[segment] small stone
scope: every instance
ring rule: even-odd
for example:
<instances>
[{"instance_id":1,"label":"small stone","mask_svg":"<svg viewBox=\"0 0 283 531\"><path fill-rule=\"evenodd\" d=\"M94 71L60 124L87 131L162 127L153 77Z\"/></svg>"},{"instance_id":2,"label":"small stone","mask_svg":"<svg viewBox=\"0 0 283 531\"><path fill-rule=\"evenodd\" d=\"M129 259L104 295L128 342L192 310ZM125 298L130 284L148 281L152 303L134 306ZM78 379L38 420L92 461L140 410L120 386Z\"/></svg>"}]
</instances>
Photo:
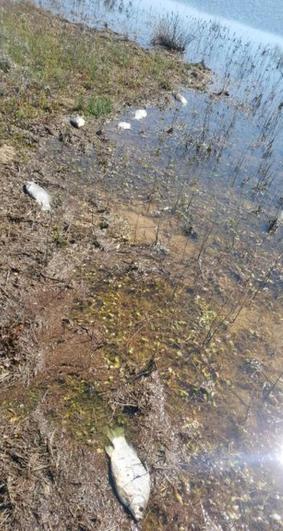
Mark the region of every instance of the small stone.
<instances>
[{"instance_id":1,"label":"small stone","mask_svg":"<svg viewBox=\"0 0 283 531\"><path fill-rule=\"evenodd\" d=\"M70 123L73 127L78 128L80 128L84 126L85 124L85 119L81 116L78 115L70 118Z\"/></svg>"},{"instance_id":2,"label":"small stone","mask_svg":"<svg viewBox=\"0 0 283 531\"><path fill-rule=\"evenodd\" d=\"M134 116L136 120L140 120L146 118L147 114L147 111L144 109L139 109L135 111L135 116Z\"/></svg>"},{"instance_id":3,"label":"small stone","mask_svg":"<svg viewBox=\"0 0 283 531\"><path fill-rule=\"evenodd\" d=\"M118 129L130 130L131 128L131 124L127 122L119 122L118 125Z\"/></svg>"}]
</instances>

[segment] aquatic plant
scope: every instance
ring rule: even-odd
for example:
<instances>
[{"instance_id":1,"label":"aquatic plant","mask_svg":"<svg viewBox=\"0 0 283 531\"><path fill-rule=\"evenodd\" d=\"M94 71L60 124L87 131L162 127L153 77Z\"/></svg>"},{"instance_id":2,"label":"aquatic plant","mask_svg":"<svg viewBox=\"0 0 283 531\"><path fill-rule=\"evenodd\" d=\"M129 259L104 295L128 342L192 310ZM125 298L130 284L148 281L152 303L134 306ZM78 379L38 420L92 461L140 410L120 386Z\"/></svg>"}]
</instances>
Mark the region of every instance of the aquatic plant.
<instances>
[{"instance_id":1,"label":"aquatic plant","mask_svg":"<svg viewBox=\"0 0 283 531\"><path fill-rule=\"evenodd\" d=\"M170 15L162 16L154 29L152 40L152 44L162 46L170 50L184 52L187 46L195 37L188 33L183 24L180 17L178 13L171 13Z\"/></svg>"}]
</instances>

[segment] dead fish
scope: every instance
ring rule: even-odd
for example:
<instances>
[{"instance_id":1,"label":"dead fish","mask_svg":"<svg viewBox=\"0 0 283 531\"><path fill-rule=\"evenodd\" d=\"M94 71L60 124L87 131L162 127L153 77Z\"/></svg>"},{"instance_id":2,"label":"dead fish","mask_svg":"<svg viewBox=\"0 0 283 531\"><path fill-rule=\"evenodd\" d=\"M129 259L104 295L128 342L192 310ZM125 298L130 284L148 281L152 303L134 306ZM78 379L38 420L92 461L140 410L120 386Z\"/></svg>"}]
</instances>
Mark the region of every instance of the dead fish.
<instances>
[{"instance_id":1,"label":"dead fish","mask_svg":"<svg viewBox=\"0 0 283 531\"><path fill-rule=\"evenodd\" d=\"M139 109L135 111L135 116L133 117L137 120L140 120L146 117L147 117L147 111L144 109Z\"/></svg>"},{"instance_id":2,"label":"dead fish","mask_svg":"<svg viewBox=\"0 0 283 531\"><path fill-rule=\"evenodd\" d=\"M70 123L73 127L78 128L80 128L84 126L85 124L85 119L81 116L77 115L70 118Z\"/></svg>"},{"instance_id":3,"label":"dead fish","mask_svg":"<svg viewBox=\"0 0 283 531\"><path fill-rule=\"evenodd\" d=\"M36 200L37 203L41 206L42 210L46 211L50 211L51 207L51 200L50 196L46 190L39 185L32 181L30 181L25 184L23 188L25 193L26 193L31 197Z\"/></svg>"},{"instance_id":4,"label":"dead fish","mask_svg":"<svg viewBox=\"0 0 283 531\"><path fill-rule=\"evenodd\" d=\"M131 124L127 122L119 122L118 124L118 128L121 129L127 130L131 129Z\"/></svg>"},{"instance_id":5,"label":"dead fish","mask_svg":"<svg viewBox=\"0 0 283 531\"><path fill-rule=\"evenodd\" d=\"M175 93L174 96L177 101L181 102L183 106L186 106L188 102L187 101L187 100L183 95L179 93Z\"/></svg>"},{"instance_id":6,"label":"dead fish","mask_svg":"<svg viewBox=\"0 0 283 531\"><path fill-rule=\"evenodd\" d=\"M107 446L105 450L110 459L111 465L111 470L114 481L117 494L121 502L131 513L136 521L142 520L148 502L150 493L150 478L149 473L137 455L133 447L126 442L123 428L117 428L108 432L108 437L112 444L111 446Z\"/></svg>"}]
</instances>

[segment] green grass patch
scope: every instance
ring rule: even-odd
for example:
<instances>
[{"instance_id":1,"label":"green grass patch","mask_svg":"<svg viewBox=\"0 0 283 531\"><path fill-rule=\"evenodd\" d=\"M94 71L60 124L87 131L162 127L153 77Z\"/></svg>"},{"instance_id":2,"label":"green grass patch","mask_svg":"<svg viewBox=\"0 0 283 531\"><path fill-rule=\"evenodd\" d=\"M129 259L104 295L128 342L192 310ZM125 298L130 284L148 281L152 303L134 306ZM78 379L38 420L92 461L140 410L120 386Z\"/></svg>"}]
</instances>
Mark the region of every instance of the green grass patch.
<instances>
[{"instance_id":1,"label":"green grass patch","mask_svg":"<svg viewBox=\"0 0 283 531\"><path fill-rule=\"evenodd\" d=\"M91 115L95 116L95 118L98 118L106 116L111 113L112 109L112 103L109 97L91 97L88 101L86 108L87 113Z\"/></svg>"}]
</instances>

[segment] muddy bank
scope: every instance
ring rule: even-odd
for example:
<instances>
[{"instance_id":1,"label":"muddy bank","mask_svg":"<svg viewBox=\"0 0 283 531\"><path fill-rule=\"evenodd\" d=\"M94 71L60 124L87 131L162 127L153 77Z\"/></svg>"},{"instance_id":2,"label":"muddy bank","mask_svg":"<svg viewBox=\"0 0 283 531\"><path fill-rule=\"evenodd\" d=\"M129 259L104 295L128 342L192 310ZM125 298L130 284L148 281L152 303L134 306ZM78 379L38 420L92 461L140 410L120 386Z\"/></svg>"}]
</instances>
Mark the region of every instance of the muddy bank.
<instances>
[{"instance_id":1,"label":"muddy bank","mask_svg":"<svg viewBox=\"0 0 283 531\"><path fill-rule=\"evenodd\" d=\"M151 129L144 122L134 125L131 132L117 132L117 121L125 116L132 122L136 106L146 106L150 117L155 103L165 113L173 106L176 115L181 112L171 92L184 86L204 90L211 76L201 65L184 65L180 58L159 52L146 52L116 35L76 26L24 5L0 6L10 66L1 78L1 529L135 529L130 517L114 497L104 450L106 426L124 425L128 438L148 465L153 485L148 511L140 528L145 529L281 529L282 477L277 463L282 438L282 387L280 353L282 348L280 232L259 238L260 221L251 214L253 224L248 224L243 200L239 208L234 190L227 204L233 203L233 212L245 213L231 221L231 212L215 189L212 197L195 177L185 185L172 186L180 175L172 161L172 150L153 145L155 152L148 159ZM53 196L51 214L42 212L33 200L23 194L22 185L33 178ZM86 126L78 131L68 123L68 116L78 108L86 116ZM95 77L89 61L77 69L86 46L94 44ZM68 57L61 51L53 58L54 46L70 43ZM222 208L222 224L213 224L211 215ZM80 55L73 55L79 38L82 40ZM156 150L160 149L165 158L156 159ZM208 147L198 147L205 159ZM187 160L181 171L188 174ZM42 35L42 47L38 47L38 36ZM165 138L171 138L166 124ZM248 201L248 212L255 206Z\"/></svg>"}]
</instances>

